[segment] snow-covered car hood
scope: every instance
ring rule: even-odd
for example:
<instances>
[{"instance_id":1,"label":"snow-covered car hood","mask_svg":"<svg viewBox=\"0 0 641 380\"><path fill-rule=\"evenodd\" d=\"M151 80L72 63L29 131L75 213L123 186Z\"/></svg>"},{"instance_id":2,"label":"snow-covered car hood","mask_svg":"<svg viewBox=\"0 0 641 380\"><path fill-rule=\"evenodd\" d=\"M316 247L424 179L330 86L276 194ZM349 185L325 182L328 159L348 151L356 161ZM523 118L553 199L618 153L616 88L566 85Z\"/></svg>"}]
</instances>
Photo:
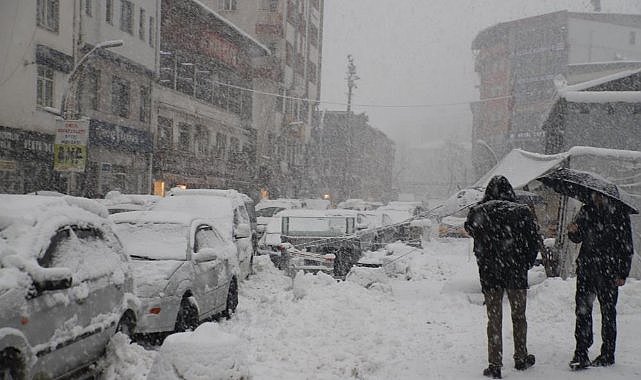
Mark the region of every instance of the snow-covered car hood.
<instances>
[{"instance_id":1,"label":"snow-covered car hood","mask_svg":"<svg viewBox=\"0 0 641 380\"><path fill-rule=\"evenodd\" d=\"M173 260L139 260L135 259L130 261L130 266L134 279L134 292L136 296L146 298L156 296L165 291L170 279L185 262Z\"/></svg>"}]
</instances>

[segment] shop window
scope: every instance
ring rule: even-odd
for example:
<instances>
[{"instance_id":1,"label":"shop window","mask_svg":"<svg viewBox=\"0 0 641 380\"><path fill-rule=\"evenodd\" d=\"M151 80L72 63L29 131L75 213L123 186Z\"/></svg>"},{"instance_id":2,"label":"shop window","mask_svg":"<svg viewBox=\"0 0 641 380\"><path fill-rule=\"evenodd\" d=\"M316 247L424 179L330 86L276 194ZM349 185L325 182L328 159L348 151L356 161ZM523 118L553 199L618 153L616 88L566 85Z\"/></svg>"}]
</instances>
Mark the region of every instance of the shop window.
<instances>
[{"instance_id":1,"label":"shop window","mask_svg":"<svg viewBox=\"0 0 641 380\"><path fill-rule=\"evenodd\" d=\"M158 145L160 149L171 149L172 147L173 137L172 120L158 116Z\"/></svg>"},{"instance_id":2,"label":"shop window","mask_svg":"<svg viewBox=\"0 0 641 380\"><path fill-rule=\"evenodd\" d=\"M195 144L196 148L196 153L204 156L208 154L209 143L209 132L206 127L201 125L197 125L196 128Z\"/></svg>"},{"instance_id":3,"label":"shop window","mask_svg":"<svg viewBox=\"0 0 641 380\"><path fill-rule=\"evenodd\" d=\"M54 74L53 69L42 65L38 65L37 70L37 105L43 107L53 107L53 98Z\"/></svg>"},{"instance_id":4,"label":"shop window","mask_svg":"<svg viewBox=\"0 0 641 380\"><path fill-rule=\"evenodd\" d=\"M54 32L58 32L59 28L59 0L37 0L37 25L43 28Z\"/></svg>"},{"instance_id":5,"label":"shop window","mask_svg":"<svg viewBox=\"0 0 641 380\"><path fill-rule=\"evenodd\" d=\"M191 151L191 141L190 128L189 124L181 123L179 127L179 133L178 140L179 148L182 150L187 151Z\"/></svg>"},{"instance_id":6,"label":"shop window","mask_svg":"<svg viewBox=\"0 0 641 380\"><path fill-rule=\"evenodd\" d=\"M227 138L225 134L218 132L216 135L216 158L220 159L224 159L225 158L226 146L226 142Z\"/></svg>"},{"instance_id":7,"label":"shop window","mask_svg":"<svg viewBox=\"0 0 641 380\"><path fill-rule=\"evenodd\" d=\"M144 122L149 121L150 117L151 103L151 96L149 87L145 86L140 86L140 100L139 121Z\"/></svg>"}]
</instances>

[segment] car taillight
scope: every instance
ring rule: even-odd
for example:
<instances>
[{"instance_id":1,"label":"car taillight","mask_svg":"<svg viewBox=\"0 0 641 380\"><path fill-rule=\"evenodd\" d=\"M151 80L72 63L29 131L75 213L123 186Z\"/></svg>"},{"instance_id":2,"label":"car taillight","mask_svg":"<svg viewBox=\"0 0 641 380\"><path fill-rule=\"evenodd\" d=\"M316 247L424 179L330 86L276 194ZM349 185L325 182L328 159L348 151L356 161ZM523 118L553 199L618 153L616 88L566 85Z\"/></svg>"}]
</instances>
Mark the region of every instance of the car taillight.
<instances>
[{"instance_id":1,"label":"car taillight","mask_svg":"<svg viewBox=\"0 0 641 380\"><path fill-rule=\"evenodd\" d=\"M149 310L150 315L151 314L155 314L156 315L160 313L161 309L160 307L154 307Z\"/></svg>"}]
</instances>

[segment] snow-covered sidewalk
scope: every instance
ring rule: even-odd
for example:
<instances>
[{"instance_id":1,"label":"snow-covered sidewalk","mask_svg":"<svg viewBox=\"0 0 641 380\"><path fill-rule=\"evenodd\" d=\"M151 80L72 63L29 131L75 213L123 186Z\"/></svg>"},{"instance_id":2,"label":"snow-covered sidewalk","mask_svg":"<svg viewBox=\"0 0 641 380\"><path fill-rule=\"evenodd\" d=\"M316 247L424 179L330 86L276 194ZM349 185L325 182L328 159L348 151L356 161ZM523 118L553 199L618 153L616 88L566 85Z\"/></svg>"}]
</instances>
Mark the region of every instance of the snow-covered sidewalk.
<instances>
[{"instance_id":1,"label":"snow-covered sidewalk","mask_svg":"<svg viewBox=\"0 0 641 380\"><path fill-rule=\"evenodd\" d=\"M205 324L194 332L170 337L158 351L147 351L134 344L129 345L122 339L115 338L106 360L105 378L144 379L153 365L154 371L169 360L178 361L177 369L196 359L198 370L191 373L192 378L210 379L230 373L249 374L252 379L479 379L486 363L485 310L482 303L476 265L468 239L428 242L424 249L413 252L393 263L393 270L373 276L362 273L343 282L337 282L327 275L300 275L294 281L273 267L268 257L258 257L255 263L257 273L241 285L238 312L230 321L224 320L215 325ZM513 370L511 328L508 303L504 302L504 378L541 379L632 379L641 378L641 281L631 280L621 289L618 307L619 331L616 364L609 368L594 368L575 373L567 367L574 345L574 280L546 279L542 268L530 272L531 282L527 306L529 350L537 356L536 366L524 372ZM236 356L236 366L244 367L236 373L220 366L222 361L215 359L225 351L222 343L235 345L226 350ZM600 320L597 306L594 314L597 331L591 355L595 357L600 346ZM199 343L205 353L211 350L211 364L202 359L208 355L193 355ZM176 348L191 341L196 346L182 355ZM412 248L393 244L392 248L400 255L410 252Z\"/></svg>"}]
</instances>

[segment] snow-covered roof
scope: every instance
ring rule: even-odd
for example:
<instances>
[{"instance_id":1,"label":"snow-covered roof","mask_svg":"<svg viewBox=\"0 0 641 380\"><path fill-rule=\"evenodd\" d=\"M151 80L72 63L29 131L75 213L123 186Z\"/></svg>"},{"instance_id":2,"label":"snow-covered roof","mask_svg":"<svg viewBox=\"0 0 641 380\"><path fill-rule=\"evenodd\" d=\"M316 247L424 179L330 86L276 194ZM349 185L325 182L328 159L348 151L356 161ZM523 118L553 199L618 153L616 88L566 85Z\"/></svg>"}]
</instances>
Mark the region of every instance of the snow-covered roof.
<instances>
[{"instance_id":1,"label":"snow-covered roof","mask_svg":"<svg viewBox=\"0 0 641 380\"><path fill-rule=\"evenodd\" d=\"M515 189L521 188L539 176L559 165L565 160L572 157L585 156L592 156L607 159L641 162L641 152L636 151L580 146L575 146L566 152L550 155L529 152L519 149L514 149L509 153L493 168L479 179L473 186L476 187L485 187L493 176L498 175L502 175L506 177Z\"/></svg>"},{"instance_id":2,"label":"snow-covered roof","mask_svg":"<svg viewBox=\"0 0 641 380\"><path fill-rule=\"evenodd\" d=\"M302 204L301 200L293 199L280 198L278 199L262 199L255 207L256 210L259 210L270 207L277 207L286 209L295 208L301 208Z\"/></svg>"},{"instance_id":3,"label":"snow-covered roof","mask_svg":"<svg viewBox=\"0 0 641 380\"><path fill-rule=\"evenodd\" d=\"M265 55L271 55L271 50L263 44L234 24L230 21L225 18L221 15L210 8L199 0L190 0L199 6L206 12L212 15L224 23L232 29L237 33L253 43L254 44L262 49Z\"/></svg>"},{"instance_id":4,"label":"snow-covered roof","mask_svg":"<svg viewBox=\"0 0 641 380\"><path fill-rule=\"evenodd\" d=\"M577 103L611 103L615 102L634 103L641 103L641 91L562 91L558 94L568 102Z\"/></svg>"},{"instance_id":5,"label":"snow-covered roof","mask_svg":"<svg viewBox=\"0 0 641 380\"><path fill-rule=\"evenodd\" d=\"M111 215L110 218L116 223L122 223L143 224L147 223L170 224L177 224L189 226L194 221L201 218L191 214L181 212L159 211L132 211L130 212L125 212Z\"/></svg>"},{"instance_id":6,"label":"snow-covered roof","mask_svg":"<svg viewBox=\"0 0 641 380\"><path fill-rule=\"evenodd\" d=\"M612 74L603 76L592 80L571 85L559 86L560 83L557 83L557 89L560 93L562 92L581 91L606 83L627 77L641 72L641 69L628 69Z\"/></svg>"},{"instance_id":7,"label":"snow-covered roof","mask_svg":"<svg viewBox=\"0 0 641 380\"><path fill-rule=\"evenodd\" d=\"M191 196L195 195L202 196L211 196L228 198L234 200L236 200L241 203L253 203L253 200L248 196L233 189L187 189L173 188L168 194L168 196Z\"/></svg>"}]
</instances>

